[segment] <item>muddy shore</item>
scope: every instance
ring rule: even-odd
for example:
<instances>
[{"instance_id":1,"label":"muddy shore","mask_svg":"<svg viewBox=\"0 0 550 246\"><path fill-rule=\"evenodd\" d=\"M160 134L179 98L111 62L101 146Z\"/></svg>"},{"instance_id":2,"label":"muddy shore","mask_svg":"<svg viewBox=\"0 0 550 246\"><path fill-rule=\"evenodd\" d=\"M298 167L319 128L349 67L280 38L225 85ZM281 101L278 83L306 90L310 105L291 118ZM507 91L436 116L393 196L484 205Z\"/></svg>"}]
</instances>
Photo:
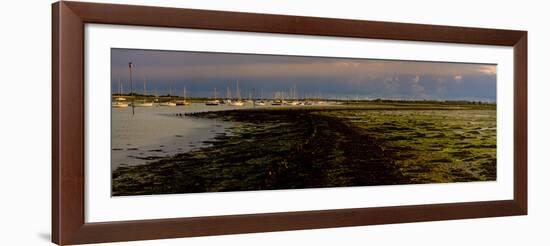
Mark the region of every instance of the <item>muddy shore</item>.
<instances>
[{"instance_id":1,"label":"muddy shore","mask_svg":"<svg viewBox=\"0 0 550 246\"><path fill-rule=\"evenodd\" d=\"M383 150L380 143L375 141L363 131L337 118L314 114L312 110L233 110L216 112L198 113L181 117L194 117L218 119L235 122L230 134L218 134L209 147L163 159L150 164L132 167L122 167L115 170L112 175L113 181L113 196L206 192L310 188L405 184L412 182L404 176L393 161L393 157Z\"/></svg>"}]
</instances>

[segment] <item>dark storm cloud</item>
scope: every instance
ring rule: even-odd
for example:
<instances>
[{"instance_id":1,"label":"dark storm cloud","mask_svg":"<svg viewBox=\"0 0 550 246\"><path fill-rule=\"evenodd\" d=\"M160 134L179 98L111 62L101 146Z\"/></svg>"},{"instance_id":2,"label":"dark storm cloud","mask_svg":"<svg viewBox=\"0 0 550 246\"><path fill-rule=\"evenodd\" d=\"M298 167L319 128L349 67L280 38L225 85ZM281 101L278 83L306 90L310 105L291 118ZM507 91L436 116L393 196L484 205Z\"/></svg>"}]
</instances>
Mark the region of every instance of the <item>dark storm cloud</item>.
<instances>
[{"instance_id":1,"label":"dark storm cloud","mask_svg":"<svg viewBox=\"0 0 550 246\"><path fill-rule=\"evenodd\" d=\"M496 97L496 65L380 60L262 55L186 52L112 49L112 82L114 91L119 78L125 84L124 88L128 88L128 62L132 61L135 66L133 72L137 92L141 92L143 79L147 79L149 91L157 90L159 94L166 93L171 83L174 90L180 90L185 86L191 95L198 96L212 95L213 87L224 93L228 85L233 91L236 79L240 81L244 96L254 88L258 96L261 90L266 97L277 91L288 91L295 86L300 95L346 98L361 98L450 99L483 100L494 101Z\"/></svg>"}]
</instances>

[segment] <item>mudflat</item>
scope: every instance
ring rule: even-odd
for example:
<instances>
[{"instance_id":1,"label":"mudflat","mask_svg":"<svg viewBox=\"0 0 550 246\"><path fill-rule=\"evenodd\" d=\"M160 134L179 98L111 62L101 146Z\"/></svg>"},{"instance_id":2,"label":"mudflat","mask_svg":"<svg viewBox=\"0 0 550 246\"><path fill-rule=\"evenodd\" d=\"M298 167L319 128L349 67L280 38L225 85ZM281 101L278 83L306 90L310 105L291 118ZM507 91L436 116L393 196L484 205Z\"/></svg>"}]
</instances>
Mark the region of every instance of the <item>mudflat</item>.
<instances>
[{"instance_id":1,"label":"mudflat","mask_svg":"<svg viewBox=\"0 0 550 246\"><path fill-rule=\"evenodd\" d=\"M230 110L210 112L188 113L179 117L193 117L233 122L228 132L219 133L206 147L164 158L144 165L119 167L113 171L113 196L159 194L311 188L433 183L440 183L496 180L496 105L408 103L380 104L373 103L330 107L266 108Z\"/></svg>"}]
</instances>

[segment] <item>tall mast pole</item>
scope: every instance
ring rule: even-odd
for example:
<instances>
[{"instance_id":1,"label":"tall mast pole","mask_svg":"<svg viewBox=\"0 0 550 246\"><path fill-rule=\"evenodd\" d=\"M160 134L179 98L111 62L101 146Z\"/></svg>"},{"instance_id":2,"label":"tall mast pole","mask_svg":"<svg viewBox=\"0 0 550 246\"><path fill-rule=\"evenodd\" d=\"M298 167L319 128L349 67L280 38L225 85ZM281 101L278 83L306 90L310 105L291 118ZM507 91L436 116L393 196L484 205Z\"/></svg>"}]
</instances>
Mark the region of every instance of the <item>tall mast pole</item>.
<instances>
[{"instance_id":1,"label":"tall mast pole","mask_svg":"<svg viewBox=\"0 0 550 246\"><path fill-rule=\"evenodd\" d=\"M147 79L145 77L144 80L144 88L143 93L144 95L143 96L145 97L147 93L146 87L146 83Z\"/></svg>"},{"instance_id":2,"label":"tall mast pole","mask_svg":"<svg viewBox=\"0 0 550 246\"><path fill-rule=\"evenodd\" d=\"M171 84L170 82L169 89L169 97L171 100L172 94L172 86L174 83L173 81Z\"/></svg>"},{"instance_id":3,"label":"tall mast pole","mask_svg":"<svg viewBox=\"0 0 550 246\"><path fill-rule=\"evenodd\" d=\"M253 107L256 107L256 96L255 92L256 94L255 89L254 87L252 90L253 91L252 93L252 97Z\"/></svg>"},{"instance_id":4,"label":"tall mast pole","mask_svg":"<svg viewBox=\"0 0 550 246\"><path fill-rule=\"evenodd\" d=\"M132 69L133 65L132 62L129 62L129 68L130 84L130 94L132 97L131 103L132 105L132 112L133 116L135 114L134 107L134 97L132 96L133 92L133 86L132 73Z\"/></svg>"},{"instance_id":5,"label":"tall mast pole","mask_svg":"<svg viewBox=\"0 0 550 246\"><path fill-rule=\"evenodd\" d=\"M236 92L237 100L240 101L241 101L241 95L239 86L239 82L237 79L236 86Z\"/></svg>"}]
</instances>

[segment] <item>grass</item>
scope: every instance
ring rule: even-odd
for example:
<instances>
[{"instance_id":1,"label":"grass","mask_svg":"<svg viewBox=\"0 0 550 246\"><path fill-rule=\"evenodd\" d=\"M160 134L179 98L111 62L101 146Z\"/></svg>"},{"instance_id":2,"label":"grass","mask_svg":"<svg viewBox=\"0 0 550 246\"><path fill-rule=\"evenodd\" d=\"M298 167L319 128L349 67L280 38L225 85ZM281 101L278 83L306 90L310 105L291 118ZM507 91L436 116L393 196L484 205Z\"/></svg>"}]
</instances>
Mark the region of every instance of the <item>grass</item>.
<instances>
[{"instance_id":1,"label":"grass","mask_svg":"<svg viewBox=\"0 0 550 246\"><path fill-rule=\"evenodd\" d=\"M345 120L346 124L359 128L380 144L385 152L392 156L392 159L403 175L413 183L431 183L496 180L496 110L486 106L451 110L445 109L437 109L425 110L421 109L407 110L355 110L323 111L315 113Z\"/></svg>"}]
</instances>

